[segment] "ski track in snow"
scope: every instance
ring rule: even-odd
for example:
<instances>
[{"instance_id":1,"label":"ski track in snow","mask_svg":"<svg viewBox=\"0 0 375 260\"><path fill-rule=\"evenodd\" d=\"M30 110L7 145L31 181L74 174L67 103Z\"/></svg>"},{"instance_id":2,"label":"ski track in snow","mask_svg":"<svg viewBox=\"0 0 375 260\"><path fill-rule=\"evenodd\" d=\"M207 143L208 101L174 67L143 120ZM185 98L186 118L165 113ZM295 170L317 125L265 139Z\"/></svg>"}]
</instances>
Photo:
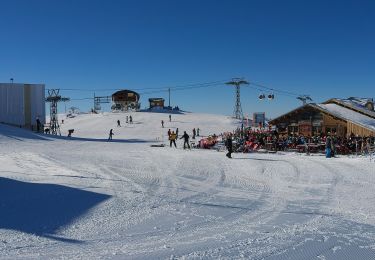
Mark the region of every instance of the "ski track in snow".
<instances>
[{"instance_id":1,"label":"ski track in snow","mask_svg":"<svg viewBox=\"0 0 375 260\"><path fill-rule=\"evenodd\" d=\"M115 122L122 114L82 115L65 121L62 132L75 127L75 139L57 138L41 135L45 140L38 140L36 135L18 129L0 125L0 184L11 182L15 189L27 183L33 192L38 185L59 185L60 195L48 189L36 199L49 203L48 199L60 201L65 212L70 212L70 205L79 211L74 216L53 216L56 222L44 227L37 221L31 232L22 228L22 223L8 218L14 203L20 204L18 214L28 216L27 205L22 205L22 198L13 201L6 192L0 193L0 259L30 258L35 259L168 259L219 259L375 259L375 176L374 163L367 158L342 156L328 160L321 156L309 156L290 153L268 154L234 154L234 159L228 160L223 153L210 150L185 150L166 147L157 149L149 146L159 139L165 139L164 132L178 127L181 134L186 129L190 135L192 127L200 127L203 134L218 133L235 128L237 122L222 116L199 114L173 115L174 122L168 122L166 114L134 113L135 124L116 129ZM107 129L114 128L116 142L106 142ZM65 203L61 196L69 196L81 191L83 198L78 196ZM23 198L34 206L33 194L26 193ZM161 118L166 122L166 128L160 129ZM6 220L2 225L2 215ZM179 148L183 144L178 140Z\"/></svg>"}]
</instances>

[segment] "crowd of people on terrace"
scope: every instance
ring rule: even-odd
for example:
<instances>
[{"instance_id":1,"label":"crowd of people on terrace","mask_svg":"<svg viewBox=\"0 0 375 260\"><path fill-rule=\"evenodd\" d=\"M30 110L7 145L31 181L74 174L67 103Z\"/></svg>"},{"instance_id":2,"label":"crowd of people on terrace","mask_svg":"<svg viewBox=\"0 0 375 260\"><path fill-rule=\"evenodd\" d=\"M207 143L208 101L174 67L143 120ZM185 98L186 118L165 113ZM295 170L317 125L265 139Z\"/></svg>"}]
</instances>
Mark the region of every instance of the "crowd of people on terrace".
<instances>
[{"instance_id":1,"label":"crowd of people on terrace","mask_svg":"<svg viewBox=\"0 0 375 260\"><path fill-rule=\"evenodd\" d=\"M233 150L236 152L249 152L261 149L276 151L294 151L310 153L319 152L323 152L326 150L328 143L332 147L332 151L337 154L368 154L375 145L375 136L357 136L352 134L348 137L344 137L338 136L334 131L333 133L321 134L312 136L279 134L277 130L273 130L264 128L260 129L245 128L241 127L232 132L221 133L219 136L213 135L201 140L199 147L204 148L211 148L217 143L225 141L230 134L233 141Z\"/></svg>"}]
</instances>

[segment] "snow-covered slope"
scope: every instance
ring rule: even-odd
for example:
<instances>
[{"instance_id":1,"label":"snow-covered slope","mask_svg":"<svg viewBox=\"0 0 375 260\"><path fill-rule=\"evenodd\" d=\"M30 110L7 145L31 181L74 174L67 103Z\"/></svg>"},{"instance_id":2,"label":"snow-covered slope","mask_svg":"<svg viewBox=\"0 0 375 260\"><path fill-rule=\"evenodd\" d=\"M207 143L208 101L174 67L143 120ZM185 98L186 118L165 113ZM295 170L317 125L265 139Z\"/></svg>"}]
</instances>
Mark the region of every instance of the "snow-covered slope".
<instances>
[{"instance_id":1,"label":"snow-covered slope","mask_svg":"<svg viewBox=\"0 0 375 260\"><path fill-rule=\"evenodd\" d=\"M92 114L83 114L73 118L64 119L64 124L60 124L62 135L67 135L67 129L74 129L75 131L73 136L93 138L107 138L110 128L114 129L116 139L134 138L152 140L159 139L164 135L165 141L168 129L174 131L179 127L179 135L186 131L191 135L193 128L200 128L201 135L218 134L225 131L231 131L238 126L238 121L234 120L233 118L219 115L189 113L181 114L171 114L172 121L169 123L169 114L165 113L157 113L139 112L137 113L114 113ZM126 124L126 116L132 116L133 120L133 124ZM117 120L120 120L122 127L117 127ZM164 122L164 128L160 127L162 119Z\"/></svg>"},{"instance_id":2,"label":"snow-covered slope","mask_svg":"<svg viewBox=\"0 0 375 260\"><path fill-rule=\"evenodd\" d=\"M99 259L164 259L168 258L257 259L375 259L375 163L368 158L356 157L344 157L329 159L319 156L310 156L294 154L235 154L232 160L226 158L224 153L207 150L183 150L179 139L178 149L167 147L156 148L149 146L165 136L167 130L178 128L180 133L197 128L205 135L231 130L238 126L235 120L222 116L198 114L172 115L172 122L168 122L168 114L152 113L133 113L134 124L130 125L125 123L126 114L81 115L68 119L61 125L62 137L39 135L0 124L0 259L30 258L37 259ZM115 135L113 142L107 142L108 132L113 127ZM71 139L65 137L68 129L76 129ZM160 120L165 120L165 128L161 128ZM123 127L116 127L118 118Z\"/></svg>"}]
</instances>

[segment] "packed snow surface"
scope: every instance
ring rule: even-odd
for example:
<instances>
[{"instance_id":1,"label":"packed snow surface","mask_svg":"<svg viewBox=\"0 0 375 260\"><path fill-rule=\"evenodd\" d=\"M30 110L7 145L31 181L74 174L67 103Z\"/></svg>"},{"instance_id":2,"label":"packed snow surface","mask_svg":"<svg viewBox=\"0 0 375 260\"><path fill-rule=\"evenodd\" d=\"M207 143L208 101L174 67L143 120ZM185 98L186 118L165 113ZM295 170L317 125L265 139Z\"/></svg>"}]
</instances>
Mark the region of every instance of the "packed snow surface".
<instances>
[{"instance_id":1,"label":"packed snow surface","mask_svg":"<svg viewBox=\"0 0 375 260\"><path fill-rule=\"evenodd\" d=\"M192 128L200 128L200 135L216 134L237 128L239 123L225 116L187 113L173 116L171 123L166 113L132 113L134 124L125 124L126 114L79 115L74 118L67 118L61 126L62 137L38 134L0 124L0 259L181 259L316 259L375 259L375 162L366 157L345 156L327 159L322 156L287 153L265 154L234 154L232 159L225 158L225 153L212 150L182 150L182 139L177 142L178 148L150 146L166 141L166 130L179 128L179 136L186 130L191 137ZM106 141L111 127L114 131L113 142ZM65 137L69 129L75 129L72 138ZM161 128L161 120L165 121L165 128ZM122 126L116 127L118 118Z\"/></svg>"}]
</instances>

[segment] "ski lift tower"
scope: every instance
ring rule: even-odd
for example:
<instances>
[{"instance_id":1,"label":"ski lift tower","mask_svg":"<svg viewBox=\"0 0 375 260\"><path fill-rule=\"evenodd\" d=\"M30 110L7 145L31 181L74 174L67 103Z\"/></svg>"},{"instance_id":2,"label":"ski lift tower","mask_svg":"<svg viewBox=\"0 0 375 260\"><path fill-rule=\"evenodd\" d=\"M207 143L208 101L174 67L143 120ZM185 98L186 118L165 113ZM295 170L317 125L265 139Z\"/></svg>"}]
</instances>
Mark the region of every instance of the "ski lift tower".
<instances>
[{"instance_id":1,"label":"ski lift tower","mask_svg":"<svg viewBox=\"0 0 375 260\"><path fill-rule=\"evenodd\" d=\"M302 105L306 105L307 103L307 101L312 101L312 98L308 95L303 95L299 96L296 98L302 101Z\"/></svg>"},{"instance_id":2,"label":"ski lift tower","mask_svg":"<svg viewBox=\"0 0 375 260\"><path fill-rule=\"evenodd\" d=\"M69 98L65 98L60 96L59 93L59 89L49 89L48 92L48 96L45 101L50 103L50 133L56 135L58 134L61 135L60 129L58 121L58 109L57 111L58 106L58 102L66 102L70 100Z\"/></svg>"},{"instance_id":3,"label":"ski lift tower","mask_svg":"<svg viewBox=\"0 0 375 260\"><path fill-rule=\"evenodd\" d=\"M226 83L227 85L231 85L235 86L236 90L236 98L234 112L234 117L237 119L243 119L243 115L240 98L240 86L244 84L250 84L242 78L233 78L232 81Z\"/></svg>"},{"instance_id":4,"label":"ski lift tower","mask_svg":"<svg viewBox=\"0 0 375 260\"><path fill-rule=\"evenodd\" d=\"M111 96L95 96L95 92L94 95L94 110L96 114L100 109L101 111L101 104L111 103L112 101Z\"/></svg>"}]
</instances>

